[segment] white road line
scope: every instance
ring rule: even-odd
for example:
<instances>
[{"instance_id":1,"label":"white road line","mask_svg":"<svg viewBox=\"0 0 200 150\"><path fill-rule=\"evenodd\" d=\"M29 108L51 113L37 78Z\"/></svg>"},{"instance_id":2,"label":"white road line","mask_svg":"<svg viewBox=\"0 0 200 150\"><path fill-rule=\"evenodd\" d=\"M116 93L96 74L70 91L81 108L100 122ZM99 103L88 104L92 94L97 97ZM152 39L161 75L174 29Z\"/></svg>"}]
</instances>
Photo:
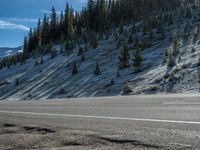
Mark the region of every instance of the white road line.
<instances>
[{"instance_id":1,"label":"white road line","mask_svg":"<svg viewBox=\"0 0 200 150\"><path fill-rule=\"evenodd\" d=\"M200 103L191 103L177 102L170 102L168 103L163 103L163 105L200 105Z\"/></svg>"},{"instance_id":2,"label":"white road line","mask_svg":"<svg viewBox=\"0 0 200 150\"><path fill-rule=\"evenodd\" d=\"M149 119L135 118L131 118L117 117L101 116L96 116L80 115L63 114L49 113L44 113L28 112L12 111L0 111L0 113L15 114L32 115L50 116L58 116L67 117L80 118L84 118L101 119L118 120L136 121L149 122L156 122L167 123L184 124L193 124L200 125L200 122L186 121L167 120L153 119Z\"/></svg>"}]
</instances>

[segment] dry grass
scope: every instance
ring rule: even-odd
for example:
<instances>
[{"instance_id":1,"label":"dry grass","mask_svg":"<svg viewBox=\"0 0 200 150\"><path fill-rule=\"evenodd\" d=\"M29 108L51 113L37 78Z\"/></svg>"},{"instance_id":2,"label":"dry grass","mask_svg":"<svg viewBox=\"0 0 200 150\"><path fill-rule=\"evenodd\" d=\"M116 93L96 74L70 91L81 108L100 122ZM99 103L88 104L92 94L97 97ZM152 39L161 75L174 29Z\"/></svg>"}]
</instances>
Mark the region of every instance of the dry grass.
<instances>
[{"instance_id":1,"label":"dry grass","mask_svg":"<svg viewBox=\"0 0 200 150\"><path fill-rule=\"evenodd\" d=\"M122 140L117 140L106 138L101 137L96 134L93 133L88 131L79 131L59 129L53 129L42 127L41 127L34 125L28 125L20 126L12 124L2 124L4 125L0 125L0 149L5 150L25 150L29 149L58 150L91 150L89 149L98 150L131 149L156 149L160 148L158 147L137 142L138 141Z\"/></svg>"}]
</instances>

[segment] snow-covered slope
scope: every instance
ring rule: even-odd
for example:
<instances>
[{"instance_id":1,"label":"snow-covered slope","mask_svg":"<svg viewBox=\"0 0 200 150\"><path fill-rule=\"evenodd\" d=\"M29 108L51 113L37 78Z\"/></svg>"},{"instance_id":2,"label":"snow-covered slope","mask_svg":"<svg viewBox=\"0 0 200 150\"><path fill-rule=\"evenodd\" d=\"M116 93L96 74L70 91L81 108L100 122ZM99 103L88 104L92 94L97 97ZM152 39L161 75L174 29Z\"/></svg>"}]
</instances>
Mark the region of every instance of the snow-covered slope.
<instances>
[{"instance_id":1,"label":"snow-covered slope","mask_svg":"<svg viewBox=\"0 0 200 150\"><path fill-rule=\"evenodd\" d=\"M171 47L171 39L172 31L177 33L181 37L183 37L185 27L183 22L179 22L179 25L175 25L171 27L166 27L166 38L162 40L158 38L153 39L150 46L149 46L142 51L143 59L143 64L142 71L138 73L135 72L132 66L126 69L120 70L120 77L117 77L119 57L122 44L119 44L127 40L131 34L129 26L124 27L126 34L119 35L118 42L111 32L110 36L100 41L98 46L96 49L88 48L88 50L84 52L85 57L85 61L81 61L81 57L77 55L79 50L74 49L72 54L64 56L59 53L59 46L57 46L58 54L55 58L51 59L50 55L44 56L44 63L35 66L35 60L31 59L27 60L25 64L18 64L7 69L0 70L0 99L16 100L29 99L58 98L75 97L98 96L106 96L128 94L164 93L199 92L200 68L199 60L200 54L200 41L193 42L191 36L185 41L181 38L180 45L180 51L176 59L176 65L173 67L168 67L163 58L165 54ZM102 74L98 76L93 75L97 61L99 62ZM75 62L78 68L78 75L72 75L72 69ZM133 56L134 52L133 44L128 44L130 51L130 55ZM192 32L195 27L200 23L198 21L192 25L189 32ZM139 37L143 38L146 36L138 33ZM15 84L18 78L19 83ZM130 64L132 63L132 59L130 59ZM113 78L114 82L110 82Z\"/></svg>"},{"instance_id":2,"label":"snow-covered slope","mask_svg":"<svg viewBox=\"0 0 200 150\"><path fill-rule=\"evenodd\" d=\"M200 54L200 46L198 42L194 45L188 43L180 47L180 58L175 67L169 69L165 63L163 63L163 57L165 52L169 47L166 41L156 43L151 47L143 51L143 56L144 60L143 71L139 73L135 73L132 67L120 71L121 77L117 77L118 63L118 59L120 51L120 48L116 46L118 42L113 42L112 38L101 41L98 48L93 50L91 49L85 52L86 60L82 63L76 52L73 54L68 56L58 55L56 58L52 59L47 54L44 58L44 63L39 65L35 66L35 62L33 59L29 59L26 64L13 66L9 69L0 70L0 81L6 80L6 83L0 86L0 99L19 100L23 99L56 98L76 97L95 96L121 95L123 92L127 92L128 87L128 94L154 93L175 92L199 92L199 73L200 67L197 65ZM101 67L102 75L96 76L93 74L97 60L99 62ZM76 75L72 75L72 65L75 61L77 64L79 73ZM16 79L19 78L19 84L16 86ZM111 79L114 79L115 83L111 84ZM193 46L196 51L192 51ZM133 54L133 50L129 52Z\"/></svg>"},{"instance_id":3,"label":"snow-covered slope","mask_svg":"<svg viewBox=\"0 0 200 150\"><path fill-rule=\"evenodd\" d=\"M13 55L17 53L22 52L22 46L14 48L2 47L0 49L0 58L8 56Z\"/></svg>"}]
</instances>

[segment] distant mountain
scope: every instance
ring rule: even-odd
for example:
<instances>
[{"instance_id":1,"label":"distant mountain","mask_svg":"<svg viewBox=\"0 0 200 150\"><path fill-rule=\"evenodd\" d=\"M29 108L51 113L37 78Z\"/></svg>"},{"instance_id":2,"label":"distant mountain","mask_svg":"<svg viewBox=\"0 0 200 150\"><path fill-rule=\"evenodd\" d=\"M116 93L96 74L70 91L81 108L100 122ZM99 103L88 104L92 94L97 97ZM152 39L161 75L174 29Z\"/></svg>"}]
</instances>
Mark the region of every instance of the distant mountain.
<instances>
[{"instance_id":1,"label":"distant mountain","mask_svg":"<svg viewBox=\"0 0 200 150\"><path fill-rule=\"evenodd\" d=\"M13 55L17 53L22 52L22 46L21 46L14 48L4 47L0 47L0 58L8 56Z\"/></svg>"}]
</instances>

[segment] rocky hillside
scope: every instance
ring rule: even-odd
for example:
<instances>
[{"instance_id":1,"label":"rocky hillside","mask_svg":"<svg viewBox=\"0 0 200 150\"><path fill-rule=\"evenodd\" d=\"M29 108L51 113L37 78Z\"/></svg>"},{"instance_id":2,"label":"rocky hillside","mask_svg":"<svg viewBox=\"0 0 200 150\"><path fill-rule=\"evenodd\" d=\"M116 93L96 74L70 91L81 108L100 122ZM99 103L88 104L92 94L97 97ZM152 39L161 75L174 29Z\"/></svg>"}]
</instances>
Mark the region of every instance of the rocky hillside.
<instances>
[{"instance_id":1,"label":"rocky hillside","mask_svg":"<svg viewBox=\"0 0 200 150\"><path fill-rule=\"evenodd\" d=\"M60 45L54 46L58 54L53 59L51 55L45 55L42 61L37 58L37 64L35 59L31 58L24 64L19 64L0 70L0 78L1 82L0 89L0 99L17 100L52 98L82 97L91 96L106 96L126 94L138 94L161 93L171 93L194 92L199 92L199 80L200 64L199 60L200 52L200 41L193 42L191 38L185 43L182 38L180 41L179 52L175 60L175 64L170 68L165 58L166 52L170 50L173 47L170 41L171 33L167 33L165 39L159 40L155 38L149 47L144 49L142 52L143 60L141 72L136 72L133 67L131 57L129 60L130 67L119 70L119 58L120 52L123 46L119 44L119 41L114 38L114 30L109 37L104 39L99 42L99 46L95 49L90 48L84 51L84 59L79 55L80 51L76 49L74 49L72 54L66 55L60 54ZM180 21L180 25L176 25L173 30L181 35L185 33L183 32L184 25ZM128 37L125 33L129 34L130 26L124 26L124 33L118 36L128 41ZM100 68L100 74L96 75L94 74L97 60ZM131 49L133 44L128 44L130 56L134 56L134 49ZM76 63L77 74L72 74L74 65ZM189 31L193 32L193 27L191 27ZM145 35L142 35L138 38L144 38ZM166 28L166 31L171 29Z\"/></svg>"},{"instance_id":2,"label":"rocky hillside","mask_svg":"<svg viewBox=\"0 0 200 150\"><path fill-rule=\"evenodd\" d=\"M1 63L0 78L0 99L17 100L64 98L73 97L110 96L116 95L137 94L174 93L199 92L200 88L200 17L199 4L195 1L185 1L179 0L166 2L157 0L149 1L148 5L140 4L136 4L140 1L117 1L107 6L104 2L95 4L90 0L88 4L88 8L79 15L73 16L73 10L69 11L68 6L66 8L66 18L60 20L60 24L57 24L56 17L56 12L54 8L52 10L51 20L50 24L45 15L42 28L39 21L37 30L33 34L30 30L29 38L25 38L24 43L24 53L20 55L6 59ZM99 11L98 25L94 21L92 15L96 15L100 8L106 7L106 11ZM70 21L69 29L61 28L65 22ZM131 8L139 5L141 9L138 9L132 14ZM160 3L159 9L152 10L152 6L156 5ZM112 10L118 10L118 16L112 15ZM110 13L105 24L104 15ZM128 14L122 11L129 7ZM63 31L58 34L54 34L56 30ZM139 15L136 14L142 10L146 10ZM146 13L151 14L144 19ZM84 20L84 15L86 15L88 20ZM118 22L112 21L117 18ZM46 31L51 31L48 35ZM130 8L127 2L131 4ZM73 22L76 17L77 21ZM105 28L110 25L108 29Z\"/></svg>"}]
</instances>

